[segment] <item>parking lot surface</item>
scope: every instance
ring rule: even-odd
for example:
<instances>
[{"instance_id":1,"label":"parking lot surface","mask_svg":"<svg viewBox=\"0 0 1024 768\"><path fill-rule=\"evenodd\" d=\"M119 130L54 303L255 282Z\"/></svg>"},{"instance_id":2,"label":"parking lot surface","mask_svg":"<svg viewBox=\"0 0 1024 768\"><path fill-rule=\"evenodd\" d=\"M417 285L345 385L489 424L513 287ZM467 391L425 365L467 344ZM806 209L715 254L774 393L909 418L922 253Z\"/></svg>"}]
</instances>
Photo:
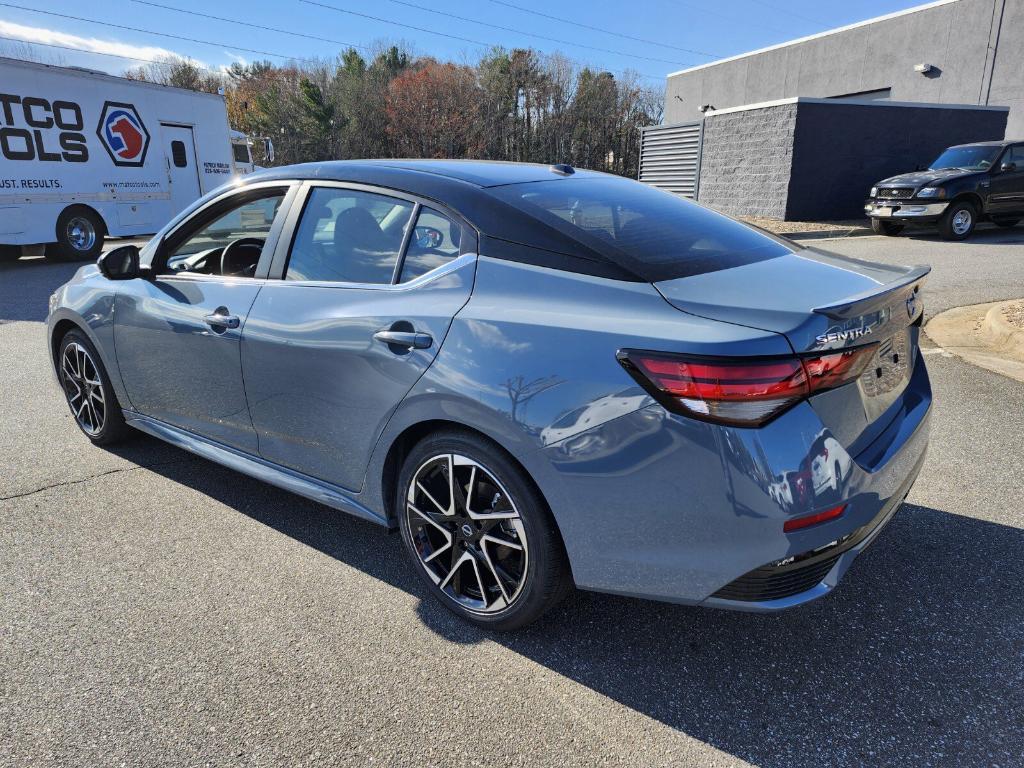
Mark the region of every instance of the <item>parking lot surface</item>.
<instances>
[{"instance_id":1,"label":"parking lot surface","mask_svg":"<svg viewBox=\"0 0 1024 768\"><path fill-rule=\"evenodd\" d=\"M926 348L936 396L930 457L906 505L831 596L804 608L773 616L746 615L579 593L536 625L514 635L491 635L464 625L428 597L402 554L398 537L142 436L112 451L92 447L78 432L49 370L42 333L48 295L77 268L25 260L0 267L0 665L0 765L258 766L285 765L807 766L860 764L906 766L1020 765L1024 751L1024 385ZM946 243L930 236L822 241L814 246L869 260L933 264L925 311L1024 295L1024 226L1008 231L982 231L967 243Z\"/></svg>"}]
</instances>

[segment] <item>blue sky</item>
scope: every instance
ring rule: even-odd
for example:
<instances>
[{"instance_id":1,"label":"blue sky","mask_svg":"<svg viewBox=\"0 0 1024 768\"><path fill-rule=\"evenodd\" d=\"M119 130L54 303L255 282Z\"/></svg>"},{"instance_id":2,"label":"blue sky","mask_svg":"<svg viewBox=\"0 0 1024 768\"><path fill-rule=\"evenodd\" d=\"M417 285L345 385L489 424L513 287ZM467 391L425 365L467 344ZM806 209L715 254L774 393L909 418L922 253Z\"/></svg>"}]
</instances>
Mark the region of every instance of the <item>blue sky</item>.
<instances>
[{"instance_id":1,"label":"blue sky","mask_svg":"<svg viewBox=\"0 0 1024 768\"><path fill-rule=\"evenodd\" d=\"M0 38L0 55L20 57L30 48L38 61L99 69L117 74L140 63L129 58L151 59L173 54L190 57L213 70L236 61L267 59L280 64L287 59L254 52L259 51L297 58L332 57L347 43L370 48L384 42L403 41L420 54L458 61L473 61L491 44L556 52L598 68L641 73L649 85L663 85L663 76L672 71L919 5L916 0L877 0L868 3L845 0L523 0L250 0L235 4L180 0L151 0L159 4L338 41L316 40L209 19L128 0L88 4L66 0L16 0L0 4L0 37L56 44L62 48L23 44ZM61 14L211 42L201 43L52 15ZM84 48L113 55L78 53L67 48Z\"/></svg>"}]
</instances>

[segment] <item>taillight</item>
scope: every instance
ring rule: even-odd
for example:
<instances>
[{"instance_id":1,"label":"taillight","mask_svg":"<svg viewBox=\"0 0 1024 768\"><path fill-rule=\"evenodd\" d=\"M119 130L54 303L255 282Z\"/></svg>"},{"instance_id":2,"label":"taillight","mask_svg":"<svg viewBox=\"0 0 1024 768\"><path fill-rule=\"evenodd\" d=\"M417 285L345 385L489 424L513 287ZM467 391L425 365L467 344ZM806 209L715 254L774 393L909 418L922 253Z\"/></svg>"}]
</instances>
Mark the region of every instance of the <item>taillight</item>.
<instances>
[{"instance_id":1,"label":"taillight","mask_svg":"<svg viewBox=\"0 0 1024 768\"><path fill-rule=\"evenodd\" d=\"M620 351L617 357L639 384L669 410L703 420L739 426L756 426L766 423L793 405L816 392L841 386L859 377L874 355L876 344L841 351L803 356L760 358L718 358L628 349Z\"/></svg>"}]
</instances>

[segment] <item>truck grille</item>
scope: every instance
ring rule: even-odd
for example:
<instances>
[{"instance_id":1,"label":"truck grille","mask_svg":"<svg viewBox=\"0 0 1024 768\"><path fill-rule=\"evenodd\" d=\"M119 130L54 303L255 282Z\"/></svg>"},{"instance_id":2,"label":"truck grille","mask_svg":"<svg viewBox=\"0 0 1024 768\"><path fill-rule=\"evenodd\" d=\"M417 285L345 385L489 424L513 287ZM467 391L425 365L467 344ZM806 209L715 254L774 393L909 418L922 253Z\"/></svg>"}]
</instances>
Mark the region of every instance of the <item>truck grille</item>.
<instances>
[{"instance_id":1,"label":"truck grille","mask_svg":"<svg viewBox=\"0 0 1024 768\"><path fill-rule=\"evenodd\" d=\"M879 188L877 198L898 199L905 199L912 198L914 194L914 188L884 187L883 188Z\"/></svg>"}]
</instances>

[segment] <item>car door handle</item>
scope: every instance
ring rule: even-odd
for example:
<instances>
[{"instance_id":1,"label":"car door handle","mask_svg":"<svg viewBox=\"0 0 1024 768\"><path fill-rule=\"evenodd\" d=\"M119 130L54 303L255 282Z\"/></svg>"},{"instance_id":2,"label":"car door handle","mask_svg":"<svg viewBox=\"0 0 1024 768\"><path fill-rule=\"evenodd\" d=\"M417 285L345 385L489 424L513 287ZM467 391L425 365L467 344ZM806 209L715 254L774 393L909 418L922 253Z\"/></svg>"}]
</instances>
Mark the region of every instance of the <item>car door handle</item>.
<instances>
[{"instance_id":1,"label":"car door handle","mask_svg":"<svg viewBox=\"0 0 1024 768\"><path fill-rule=\"evenodd\" d=\"M427 349L432 345L433 341L431 335L424 333L387 330L383 330L375 333L373 338L377 341L390 345L412 349Z\"/></svg>"},{"instance_id":2,"label":"car door handle","mask_svg":"<svg viewBox=\"0 0 1024 768\"><path fill-rule=\"evenodd\" d=\"M204 316L205 323L213 327L220 327L228 329L237 329L240 325L240 320L238 316L225 313L219 310L211 314Z\"/></svg>"}]
</instances>

